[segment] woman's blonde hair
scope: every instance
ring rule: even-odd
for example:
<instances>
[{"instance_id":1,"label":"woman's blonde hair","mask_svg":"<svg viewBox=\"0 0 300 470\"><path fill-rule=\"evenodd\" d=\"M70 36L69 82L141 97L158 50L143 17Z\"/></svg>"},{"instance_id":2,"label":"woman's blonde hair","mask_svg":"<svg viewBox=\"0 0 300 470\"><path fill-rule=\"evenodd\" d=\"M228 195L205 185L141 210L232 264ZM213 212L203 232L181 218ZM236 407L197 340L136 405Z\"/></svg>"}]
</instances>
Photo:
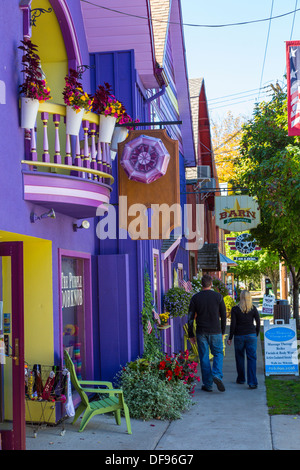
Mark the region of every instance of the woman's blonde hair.
<instances>
[{"instance_id":1,"label":"woman's blonde hair","mask_svg":"<svg viewBox=\"0 0 300 470\"><path fill-rule=\"evenodd\" d=\"M243 290L240 294L240 299L239 306L242 312L244 313L248 313L252 308L253 304L252 305L252 300L251 293L247 290Z\"/></svg>"}]
</instances>

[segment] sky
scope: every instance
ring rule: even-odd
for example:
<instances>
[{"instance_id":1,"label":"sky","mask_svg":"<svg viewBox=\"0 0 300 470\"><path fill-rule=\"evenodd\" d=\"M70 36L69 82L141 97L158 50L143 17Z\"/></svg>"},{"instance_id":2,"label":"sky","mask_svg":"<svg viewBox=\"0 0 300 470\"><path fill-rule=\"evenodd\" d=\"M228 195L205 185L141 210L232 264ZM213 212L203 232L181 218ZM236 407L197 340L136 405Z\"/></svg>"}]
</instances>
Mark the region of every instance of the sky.
<instances>
[{"instance_id":1,"label":"sky","mask_svg":"<svg viewBox=\"0 0 300 470\"><path fill-rule=\"evenodd\" d=\"M251 120L255 101L267 100L270 93L270 83L279 83L282 88L286 89L286 80L283 76L286 72L286 62L285 41L292 40L300 40L300 0L181 0L183 19L183 24L204 25L219 25L260 20L284 14L299 9L299 11L280 18L243 25L223 27L208 27L184 26L184 33L188 73L189 78L204 78L210 118L214 120L222 120L230 110L234 116L241 116Z\"/></svg>"}]
</instances>

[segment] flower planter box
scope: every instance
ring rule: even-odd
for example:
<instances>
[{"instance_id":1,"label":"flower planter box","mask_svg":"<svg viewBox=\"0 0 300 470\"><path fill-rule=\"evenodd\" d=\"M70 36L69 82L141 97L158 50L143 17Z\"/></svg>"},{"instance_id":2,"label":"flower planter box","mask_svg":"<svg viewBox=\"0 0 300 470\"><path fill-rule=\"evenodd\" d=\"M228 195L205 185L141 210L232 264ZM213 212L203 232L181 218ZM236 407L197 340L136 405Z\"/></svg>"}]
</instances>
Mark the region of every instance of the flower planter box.
<instances>
[{"instance_id":1,"label":"flower planter box","mask_svg":"<svg viewBox=\"0 0 300 470\"><path fill-rule=\"evenodd\" d=\"M21 97L21 127L27 129L33 129L35 126L37 116L39 107L39 101L36 99L34 99L26 97Z\"/></svg>"},{"instance_id":2,"label":"flower planter box","mask_svg":"<svg viewBox=\"0 0 300 470\"><path fill-rule=\"evenodd\" d=\"M74 110L71 106L67 106L66 113L66 133L69 135L73 135L77 136L79 133L83 117L84 112L84 108L79 111Z\"/></svg>"},{"instance_id":3,"label":"flower planter box","mask_svg":"<svg viewBox=\"0 0 300 470\"><path fill-rule=\"evenodd\" d=\"M101 114L100 117L99 137L99 141L102 142L107 143L111 143L112 138L115 127L116 122L116 118L112 116L106 116Z\"/></svg>"}]
</instances>

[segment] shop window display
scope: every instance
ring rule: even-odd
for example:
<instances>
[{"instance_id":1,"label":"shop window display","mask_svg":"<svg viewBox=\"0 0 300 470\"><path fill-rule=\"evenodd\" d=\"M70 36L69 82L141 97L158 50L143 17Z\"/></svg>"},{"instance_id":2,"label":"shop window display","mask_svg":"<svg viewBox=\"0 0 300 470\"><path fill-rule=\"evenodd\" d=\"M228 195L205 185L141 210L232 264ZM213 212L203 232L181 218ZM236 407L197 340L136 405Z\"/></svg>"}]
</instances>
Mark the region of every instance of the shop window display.
<instances>
[{"instance_id":1,"label":"shop window display","mask_svg":"<svg viewBox=\"0 0 300 470\"><path fill-rule=\"evenodd\" d=\"M72 258L68 257L62 257L61 262L61 284L62 306L63 338L63 348L67 350L75 366L77 375L79 379L85 376L85 323L84 300L84 263L83 259Z\"/></svg>"}]
</instances>

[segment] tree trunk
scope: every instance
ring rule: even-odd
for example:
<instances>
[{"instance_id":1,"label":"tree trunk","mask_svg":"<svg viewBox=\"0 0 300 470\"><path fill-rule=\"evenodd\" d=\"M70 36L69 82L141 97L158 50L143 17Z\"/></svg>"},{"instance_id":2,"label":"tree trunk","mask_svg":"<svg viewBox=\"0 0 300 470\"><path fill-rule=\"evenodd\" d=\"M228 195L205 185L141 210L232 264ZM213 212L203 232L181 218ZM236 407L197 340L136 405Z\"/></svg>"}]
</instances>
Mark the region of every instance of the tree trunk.
<instances>
[{"instance_id":1,"label":"tree trunk","mask_svg":"<svg viewBox=\"0 0 300 470\"><path fill-rule=\"evenodd\" d=\"M300 328L299 319L299 282L294 283L293 281L293 318L297 319L296 320L297 329L299 329Z\"/></svg>"},{"instance_id":2,"label":"tree trunk","mask_svg":"<svg viewBox=\"0 0 300 470\"><path fill-rule=\"evenodd\" d=\"M279 275L279 268L278 270L274 270L270 268L269 270L268 268L264 274L270 279L272 286L272 290L276 300L277 298L277 286L280 278Z\"/></svg>"},{"instance_id":3,"label":"tree trunk","mask_svg":"<svg viewBox=\"0 0 300 470\"><path fill-rule=\"evenodd\" d=\"M296 325L297 329L300 329L299 316L299 293L300 277L300 273L299 271L297 275L294 267L290 267L290 271L292 276L293 284L292 288L293 300L293 318L296 319Z\"/></svg>"}]
</instances>

